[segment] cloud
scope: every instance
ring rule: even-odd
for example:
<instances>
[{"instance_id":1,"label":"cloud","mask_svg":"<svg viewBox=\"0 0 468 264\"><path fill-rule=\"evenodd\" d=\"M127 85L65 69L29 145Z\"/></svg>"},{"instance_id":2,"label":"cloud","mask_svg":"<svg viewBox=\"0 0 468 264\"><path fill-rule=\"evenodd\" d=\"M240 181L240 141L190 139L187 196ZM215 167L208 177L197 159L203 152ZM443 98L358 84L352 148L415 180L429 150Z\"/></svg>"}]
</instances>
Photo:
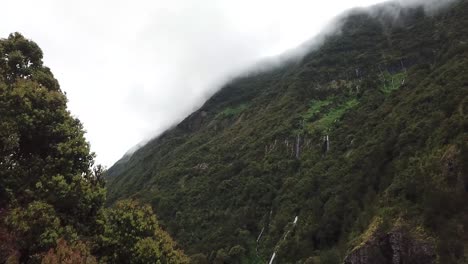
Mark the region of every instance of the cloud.
<instances>
[{"instance_id":1,"label":"cloud","mask_svg":"<svg viewBox=\"0 0 468 264\"><path fill-rule=\"evenodd\" d=\"M157 135L178 122L200 106L230 78L255 67L267 57L295 47L317 35L336 16L348 8L383 2L383 0L331 0L318 2L306 0L161 0L157 1L149 0L124 1L120 0L90 0L74 1L52 0L15 0L2 3L3 14L0 18L0 35L6 37L8 33L18 31L37 42L44 51L46 64L50 67L60 82L69 99L69 108L84 124L92 148L98 155L97 161L109 166L123 155L126 151L140 142ZM320 37L288 55L299 56L319 42ZM280 64L285 57L269 58L269 65ZM431 0L432 7L441 1Z\"/></svg>"}]
</instances>

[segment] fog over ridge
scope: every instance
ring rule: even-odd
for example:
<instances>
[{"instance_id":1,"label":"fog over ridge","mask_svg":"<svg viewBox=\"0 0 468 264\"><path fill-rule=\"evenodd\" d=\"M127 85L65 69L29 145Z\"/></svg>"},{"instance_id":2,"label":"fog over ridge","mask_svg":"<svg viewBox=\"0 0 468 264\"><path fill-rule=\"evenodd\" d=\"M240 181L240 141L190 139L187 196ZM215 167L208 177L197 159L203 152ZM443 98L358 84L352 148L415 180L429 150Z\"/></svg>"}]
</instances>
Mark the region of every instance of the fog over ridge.
<instances>
[{"instance_id":1,"label":"fog over ridge","mask_svg":"<svg viewBox=\"0 0 468 264\"><path fill-rule=\"evenodd\" d=\"M19 0L2 3L6 11L1 17L0 37L6 37L9 33L18 31L38 43L44 52L44 62L54 73L68 97L70 109L83 123L93 151L97 152L97 162L110 166L129 149L133 149L178 123L198 108L212 95L231 79L240 75L270 69L292 59L299 59L310 50L320 46L326 35L339 32L341 19L348 9L356 7L362 8L384 2L384 0L333 0L317 3L306 0L236 0L207 0L203 1L187 0L147 0L125 1L103 0L99 1L85 0L79 2L56 0ZM404 7L423 5L430 12L456 0L396 0Z\"/></svg>"},{"instance_id":2,"label":"fog over ridge","mask_svg":"<svg viewBox=\"0 0 468 264\"><path fill-rule=\"evenodd\" d=\"M396 1L388 1L368 7L360 7L350 9L342 13L331 19L321 31L312 38L297 46L281 53L263 58L253 62L252 64L242 68L242 67L224 75L220 75L221 77L217 82L213 83L210 89L203 95L202 100L198 103L186 114L177 119L170 125L164 131L173 127L179 123L191 113L195 111L202 106L204 102L210 98L215 93L235 78L252 75L263 72L269 71L282 66L287 62L292 62L300 60L306 55L321 47L329 36L340 34L340 31L347 17L356 13L366 13L372 16L377 17L383 14L392 16L397 21L400 17L402 9L411 8L423 7L425 12L429 14L435 13L440 9L458 0L398 0ZM125 155L130 155L151 140L158 137L160 133L142 141L138 144L130 149Z\"/></svg>"}]
</instances>

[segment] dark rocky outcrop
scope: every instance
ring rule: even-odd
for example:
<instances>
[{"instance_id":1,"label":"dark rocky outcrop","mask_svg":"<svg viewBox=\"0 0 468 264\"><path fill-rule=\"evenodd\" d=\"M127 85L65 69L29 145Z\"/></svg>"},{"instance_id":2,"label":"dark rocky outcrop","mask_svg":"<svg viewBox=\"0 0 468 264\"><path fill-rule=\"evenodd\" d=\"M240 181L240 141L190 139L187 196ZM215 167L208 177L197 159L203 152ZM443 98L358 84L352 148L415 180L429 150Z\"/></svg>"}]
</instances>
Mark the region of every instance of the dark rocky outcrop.
<instances>
[{"instance_id":1,"label":"dark rocky outcrop","mask_svg":"<svg viewBox=\"0 0 468 264\"><path fill-rule=\"evenodd\" d=\"M198 110L185 119L184 122L180 123L177 127L186 131L191 131L191 132L199 130L204 122L208 114L207 112L200 110Z\"/></svg>"},{"instance_id":2,"label":"dark rocky outcrop","mask_svg":"<svg viewBox=\"0 0 468 264\"><path fill-rule=\"evenodd\" d=\"M381 234L377 234L373 236L361 246L355 249L345 258L344 263L347 264L373 264L377 263L382 264L428 264L435 263L436 258L435 247L431 241L421 239L417 239L412 236L406 231L402 229L397 229L390 232Z\"/></svg>"}]
</instances>

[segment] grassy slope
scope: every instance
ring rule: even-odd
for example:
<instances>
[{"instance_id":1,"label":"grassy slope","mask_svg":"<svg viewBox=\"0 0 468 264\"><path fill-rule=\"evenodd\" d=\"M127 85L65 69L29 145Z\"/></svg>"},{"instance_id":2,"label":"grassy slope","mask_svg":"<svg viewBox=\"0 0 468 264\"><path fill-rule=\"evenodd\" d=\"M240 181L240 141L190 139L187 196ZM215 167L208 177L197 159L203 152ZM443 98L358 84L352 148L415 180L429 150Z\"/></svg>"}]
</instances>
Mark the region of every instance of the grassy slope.
<instances>
[{"instance_id":1,"label":"grassy slope","mask_svg":"<svg viewBox=\"0 0 468 264\"><path fill-rule=\"evenodd\" d=\"M410 11L404 24L391 26L362 14L354 14L348 20L342 34L330 38L321 49L308 55L301 62L290 64L274 71L243 78L232 82L214 96L200 109L174 128L137 151L130 159L123 160L108 170L110 200L129 196L143 199L152 203L162 223L189 254L202 252L212 259L229 253L233 246L240 245L248 251L241 257L231 250L230 261L234 263L268 258L276 246L281 263L303 260L330 250L341 257L361 239L359 235L365 232L376 216L389 226L394 219L402 219L413 227L423 229L429 235L437 238L441 263L456 263L468 235L459 231L467 221L467 207L462 201L467 199L467 170L462 160L467 160L466 122L468 79L468 4L464 1L434 17L425 17L416 10ZM330 137L330 151L324 153L324 135ZM265 231L258 246L257 257L255 240L263 227ZM300 218L293 229L292 222L296 215ZM296 151L297 144L300 148L298 159Z\"/></svg>"}]
</instances>

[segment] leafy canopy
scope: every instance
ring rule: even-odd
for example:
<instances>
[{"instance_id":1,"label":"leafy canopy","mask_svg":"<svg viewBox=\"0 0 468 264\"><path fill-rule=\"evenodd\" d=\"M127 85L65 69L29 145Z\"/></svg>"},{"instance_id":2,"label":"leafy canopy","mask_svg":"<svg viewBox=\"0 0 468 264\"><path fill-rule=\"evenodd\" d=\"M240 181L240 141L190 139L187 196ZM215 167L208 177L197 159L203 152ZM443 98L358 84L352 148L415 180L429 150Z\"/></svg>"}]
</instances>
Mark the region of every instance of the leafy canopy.
<instances>
[{"instance_id":1,"label":"leafy canopy","mask_svg":"<svg viewBox=\"0 0 468 264\"><path fill-rule=\"evenodd\" d=\"M154 214L149 206L141 206L132 201L119 203L116 208L107 209L103 207L106 195L102 174L105 170L100 166L94 166L94 155L85 139L83 127L80 121L71 115L66 106L67 100L58 83L49 69L42 64L42 52L37 44L18 33L14 33L5 39L0 39L0 238L5 238L2 248L8 252L0 255L0 262L21 263L96 263L96 259L113 263L128 263L129 257L133 263L146 263L151 259L163 263L182 263L187 260L183 253L174 249L175 244L167 234L159 228Z\"/></svg>"}]
</instances>

